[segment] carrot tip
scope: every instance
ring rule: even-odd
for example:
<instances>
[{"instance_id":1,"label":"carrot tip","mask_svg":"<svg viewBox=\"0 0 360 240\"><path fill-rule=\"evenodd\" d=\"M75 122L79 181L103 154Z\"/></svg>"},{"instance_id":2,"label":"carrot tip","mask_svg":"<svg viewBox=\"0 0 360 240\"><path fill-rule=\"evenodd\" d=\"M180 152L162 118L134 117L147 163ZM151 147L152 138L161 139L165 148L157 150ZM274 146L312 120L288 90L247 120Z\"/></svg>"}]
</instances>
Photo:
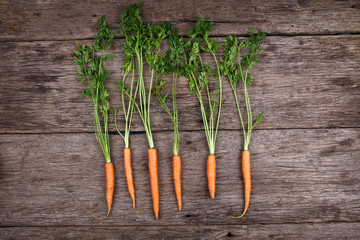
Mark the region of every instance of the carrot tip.
<instances>
[{"instance_id":1,"label":"carrot tip","mask_svg":"<svg viewBox=\"0 0 360 240\"><path fill-rule=\"evenodd\" d=\"M94 214L90 212L91 211L87 209L80 201L76 200L84 210L94 218L98 220L103 220L107 218L110 214L111 209L111 205L110 208L108 205L108 210L107 214L103 217L99 217L101 218L95 216Z\"/></svg>"},{"instance_id":2,"label":"carrot tip","mask_svg":"<svg viewBox=\"0 0 360 240\"><path fill-rule=\"evenodd\" d=\"M233 219L238 219L242 218L245 214L247 210L247 209L241 214L243 215L237 216L231 216L228 218Z\"/></svg>"},{"instance_id":3,"label":"carrot tip","mask_svg":"<svg viewBox=\"0 0 360 240\"><path fill-rule=\"evenodd\" d=\"M143 212L149 207L149 203L143 210L137 210L135 206L135 205L134 203L133 208L134 210L139 213Z\"/></svg>"}]
</instances>

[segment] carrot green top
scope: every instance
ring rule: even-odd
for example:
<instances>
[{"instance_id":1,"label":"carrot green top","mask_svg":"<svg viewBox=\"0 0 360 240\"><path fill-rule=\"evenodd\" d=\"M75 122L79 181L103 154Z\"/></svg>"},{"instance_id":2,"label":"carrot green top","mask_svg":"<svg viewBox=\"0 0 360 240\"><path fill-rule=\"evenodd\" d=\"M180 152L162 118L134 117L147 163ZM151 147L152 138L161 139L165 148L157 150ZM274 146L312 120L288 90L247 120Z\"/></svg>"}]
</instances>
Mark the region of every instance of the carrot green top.
<instances>
[{"instance_id":1,"label":"carrot green top","mask_svg":"<svg viewBox=\"0 0 360 240\"><path fill-rule=\"evenodd\" d=\"M200 104L200 108L210 154L215 154L215 144L219 126L222 100L222 79L223 77L220 68L219 62L216 56L216 52L219 48L219 43L208 38L213 24L212 22L205 22L201 15L201 19L197 22L195 26L189 33L189 39L184 46L186 54L183 60L184 64L183 65L182 74L189 79L189 83L190 93L195 94ZM201 52L206 52L210 53L214 60L215 64L214 70L209 64L205 64L202 59ZM215 83L215 92L212 94L209 86L210 79L213 79ZM202 94L204 91L208 100L209 111L208 115L205 107L206 103Z\"/></svg>"},{"instance_id":2,"label":"carrot green top","mask_svg":"<svg viewBox=\"0 0 360 240\"><path fill-rule=\"evenodd\" d=\"M224 74L228 79L234 93L236 104L242 127L244 136L244 150L248 150L252 131L255 126L260 123L263 118L263 112L258 115L255 122L253 124L249 95L246 87L252 84L254 75L249 76L249 72L260 60L259 54L263 52L259 47L265 37L265 32L260 31L256 34L250 29L249 33L250 37L240 43L237 38L233 36L229 36L225 39L224 52L224 57L221 61L221 68ZM247 117L247 129L246 129L240 109L236 90L239 80L242 80L244 91L244 95Z\"/></svg>"},{"instance_id":3,"label":"carrot green top","mask_svg":"<svg viewBox=\"0 0 360 240\"><path fill-rule=\"evenodd\" d=\"M134 95L132 95L131 87L129 88L125 86L124 81L118 82L123 94L128 96L139 113L143 123L150 148L154 148L154 145L150 121L150 104L152 88L155 72L153 67L157 62L159 58L158 55L160 51L160 46L163 40L166 36L165 32L165 28L161 25L143 24L140 10L143 5L143 1L130 6L121 14L121 20L120 25L121 29L121 33L125 38L123 48L126 59L137 59L131 65L133 69L138 68L138 77ZM146 62L151 67L149 68L151 75L149 87L146 90L144 78L144 66ZM138 96L138 101L136 101L136 93Z\"/></svg>"},{"instance_id":4,"label":"carrot green top","mask_svg":"<svg viewBox=\"0 0 360 240\"><path fill-rule=\"evenodd\" d=\"M108 129L108 111L110 107L108 98L109 96L108 89L104 86L104 82L110 74L109 72L105 72L103 68L103 62L111 58L111 55L105 55L106 50L110 49L112 40L114 36L112 29L108 27L105 21L104 15L98 22L98 28L99 30L97 34L93 46L80 45L76 47L74 60L78 67L78 76L82 82L87 81L89 86L90 87L80 92L85 96L93 101L94 107L94 119L95 135L97 140L101 147L106 160L106 162L111 162L110 155L110 149ZM100 120L99 114L100 112L103 118L103 124Z\"/></svg>"},{"instance_id":5,"label":"carrot green top","mask_svg":"<svg viewBox=\"0 0 360 240\"><path fill-rule=\"evenodd\" d=\"M168 41L169 50L165 51L151 67L156 71L156 83L155 88L153 91L157 97L160 103L164 109L168 114L173 121L174 129L173 155L178 155L179 151L179 140L178 119L178 115L176 99L176 88L178 77L182 67L182 61L181 57L185 56L183 45L184 47L185 41L178 36L178 31L171 24L167 23L160 24L165 28L167 43ZM164 95L163 92L165 91L164 86L166 83L166 79L161 77L164 75L168 75L172 73L172 112L166 102L168 95L168 93Z\"/></svg>"}]
</instances>

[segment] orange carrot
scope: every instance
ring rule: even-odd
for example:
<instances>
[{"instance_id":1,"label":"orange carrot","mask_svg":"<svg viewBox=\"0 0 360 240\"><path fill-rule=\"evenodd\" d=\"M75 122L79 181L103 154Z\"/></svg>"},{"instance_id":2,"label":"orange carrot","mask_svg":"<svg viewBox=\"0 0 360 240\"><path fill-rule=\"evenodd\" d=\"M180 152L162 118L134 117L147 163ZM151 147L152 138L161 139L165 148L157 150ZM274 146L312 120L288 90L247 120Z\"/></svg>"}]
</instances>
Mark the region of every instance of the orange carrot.
<instances>
[{"instance_id":1,"label":"orange carrot","mask_svg":"<svg viewBox=\"0 0 360 240\"><path fill-rule=\"evenodd\" d=\"M173 158L173 173L175 189L176 196L178 204L179 211L183 210L182 209L182 205L181 190L181 159L179 155L174 155Z\"/></svg>"},{"instance_id":2,"label":"orange carrot","mask_svg":"<svg viewBox=\"0 0 360 240\"><path fill-rule=\"evenodd\" d=\"M135 192L133 183L133 179L131 161L131 152L130 148L124 148L124 166L125 172L128 188L129 193L133 203L133 207L135 210Z\"/></svg>"},{"instance_id":3,"label":"orange carrot","mask_svg":"<svg viewBox=\"0 0 360 240\"><path fill-rule=\"evenodd\" d=\"M110 212L112 204L114 189L115 183L114 174L114 170L113 163L111 162L109 162L105 164L106 178L106 197L108 208L108 212L105 218L110 214Z\"/></svg>"},{"instance_id":4,"label":"orange carrot","mask_svg":"<svg viewBox=\"0 0 360 240\"><path fill-rule=\"evenodd\" d=\"M214 154L210 154L208 157L207 166L207 172L208 186L211 198L213 199L215 195L215 191L216 175L216 163L215 156Z\"/></svg>"},{"instance_id":5,"label":"orange carrot","mask_svg":"<svg viewBox=\"0 0 360 240\"><path fill-rule=\"evenodd\" d=\"M96 36L95 45L90 46L86 45L79 45L76 47L74 60L78 67L78 76L82 82L88 82L89 88L79 92L94 102L94 126L96 138L101 148L106 161L105 167L106 173L106 197L108 208L107 214L102 218L97 218L79 202L86 211L95 218L100 219L106 219L110 214L114 190L114 170L110 155L110 141L108 128L109 104L109 93L103 82L109 77L110 72L104 71L103 65L106 60L112 57L106 54L106 50L112 46L111 42L114 37L112 30L105 21L105 16L102 16L98 22L99 31ZM99 52L101 52L101 56L97 56Z\"/></svg>"},{"instance_id":6,"label":"orange carrot","mask_svg":"<svg viewBox=\"0 0 360 240\"><path fill-rule=\"evenodd\" d=\"M250 37L242 42L239 42L236 36L228 36L225 41L224 48L224 59L222 69L226 69L222 72L228 79L232 88L238 113L240 120L242 129L244 136L244 146L242 156L242 168L244 183L244 189L245 207L242 214L239 216L230 218L239 218L243 217L248 209L250 201L251 187L250 156L249 147L252 131L262 120L265 112L261 112L256 118L255 122L253 121L249 95L247 88L252 84L253 80L249 71L261 60L259 55L264 51L260 47L266 34L260 30L258 33L254 33L250 27L249 33ZM244 97L246 107L247 123L247 128L241 112L238 98L237 87L240 80L242 80L243 85ZM239 64L237 65L241 71L235 71L230 68L235 63L235 59L238 59ZM250 55L246 54L240 54L240 52L250 52ZM246 64L242 64L245 60Z\"/></svg>"},{"instance_id":7,"label":"orange carrot","mask_svg":"<svg viewBox=\"0 0 360 240\"><path fill-rule=\"evenodd\" d=\"M82 203L78 201L78 202L86 212L87 212L93 217L96 219L101 220L105 219L109 216L111 209L113 197L115 183L114 174L114 168L112 162L108 162L105 164L106 182L106 198L107 202L108 210L107 214L103 217L99 218L100 217L97 217L86 208Z\"/></svg>"},{"instance_id":8,"label":"orange carrot","mask_svg":"<svg viewBox=\"0 0 360 240\"><path fill-rule=\"evenodd\" d=\"M242 170L244 182L244 189L245 203L245 207L243 212L240 216L236 217L230 217L233 218L240 218L244 216L249 206L250 201L251 185L251 178L250 159L250 152L246 150L244 150L242 154Z\"/></svg>"},{"instance_id":9,"label":"orange carrot","mask_svg":"<svg viewBox=\"0 0 360 240\"><path fill-rule=\"evenodd\" d=\"M149 148L148 151L149 166L150 180L151 188L153 203L153 207L156 219L157 220L158 219L159 211L159 195L158 176L157 156L157 150L154 148Z\"/></svg>"}]
</instances>

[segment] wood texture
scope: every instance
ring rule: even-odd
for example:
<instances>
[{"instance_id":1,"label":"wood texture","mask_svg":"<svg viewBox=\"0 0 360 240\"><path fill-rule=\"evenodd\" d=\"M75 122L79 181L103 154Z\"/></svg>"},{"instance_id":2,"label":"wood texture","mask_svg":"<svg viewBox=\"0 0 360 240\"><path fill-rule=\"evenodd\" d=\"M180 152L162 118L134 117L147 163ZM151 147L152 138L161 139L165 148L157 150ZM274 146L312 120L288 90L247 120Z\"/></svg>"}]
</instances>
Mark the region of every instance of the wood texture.
<instances>
[{"instance_id":1,"label":"wood texture","mask_svg":"<svg viewBox=\"0 0 360 240\"><path fill-rule=\"evenodd\" d=\"M278 128L356 127L360 127L360 52L360 36L281 37L266 37L262 62L252 71L256 75L254 83L249 89L254 116L265 111L265 118L259 128L267 129ZM4 43L0 45L2 56L0 60L0 127L1 133L34 132L93 132L93 108L89 100L77 93L88 85L79 81L76 76L76 67L71 56L76 44L84 43L84 41L57 42L18 42ZM188 93L187 79L181 78L178 84L179 125L181 130L194 130L203 128L199 106L195 96ZM114 73L107 83L110 90L112 107L120 107L119 89L115 82L121 78L121 67L122 61L121 40L115 42L112 52L116 57L106 68ZM231 89L225 79L223 108L220 129L239 129L240 126ZM154 95L152 111L152 130L172 130L172 123L166 113L156 101ZM142 123L137 113L135 114L132 131L143 131ZM115 131L114 125L111 123L111 130Z\"/></svg>"},{"instance_id":2,"label":"wood texture","mask_svg":"<svg viewBox=\"0 0 360 240\"><path fill-rule=\"evenodd\" d=\"M115 166L116 185L112 210L110 217L103 221L95 220L82 209L77 201L80 201L96 215L102 215L106 211L104 159L93 134L0 134L0 226L88 226L177 225L250 224L349 222L360 221L360 129L350 129L290 130L258 130L254 132L250 148L252 163L252 194L250 207L246 216L238 221L228 217L241 213L243 206L243 186L240 163L242 139L239 131L220 131L216 148L217 164L217 182L215 200L209 197L206 181L206 158L208 154L203 131L181 132L180 153L182 159L183 211L179 214L173 188L172 173L172 147L170 141L173 134L166 132L160 132L154 135L155 145L158 149L160 202L160 210L159 221L155 221L151 206L151 197L147 161L147 141L144 134L136 134L131 136L133 168L137 204L137 208L149 207L144 213L137 213L132 210L132 203L127 190L122 159L122 142L120 136L111 135L112 159Z\"/></svg>"},{"instance_id":3,"label":"wood texture","mask_svg":"<svg viewBox=\"0 0 360 240\"><path fill-rule=\"evenodd\" d=\"M297 224L293 225L287 224L282 224L239 226L230 225L220 226L150 226L98 227L34 227L22 228L18 227L6 228L0 228L0 236L3 240L14 239L114 239L136 239L143 240L147 239L151 240L156 239L202 239L206 240L210 239L214 240L219 239L254 239L258 240L267 239L310 239L314 240L331 239L343 239L346 232L346 239L357 239L360 234L360 223L332 223L330 224Z\"/></svg>"},{"instance_id":4,"label":"wood texture","mask_svg":"<svg viewBox=\"0 0 360 240\"><path fill-rule=\"evenodd\" d=\"M338 1L324 0L320 1L286 0L279 1L275 0L266 1L256 0L247 0L243 1L231 0L218 1L214 0L208 1L200 1L192 0L182 1L150 0L145 2L142 13L145 22L156 22L168 21L177 23L181 34L187 33L202 13L207 20L216 22L212 35L246 34L249 28L260 29L272 34L315 34L360 33L360 28L360 1ZM110 24L114 25L118 23L121 12L129 5L138 2L133 0L115 1L50 1L42 0L38 1L2 0L0 4L0 41L12 41L77 39L92 38L96 28L96 22L101 15L106 15Z\"/></svg>"},{"instance_id":5,"label":"wood texture","mask_svg":"<svg viewBox=\"0 0 360 240\"><path fill-rule=\"evenodd\" d=\"M333 0L310 1L304 0L241 0L207 1L146 0L142 13L145 22L158 23L164 21L172 22L184 37L202 13L206 20L214 21L212 36L218 40L229 34L244 36L250 27L263 30L269 35L265 40L262 61L254 70L255 82L249 90L254 115L265 111L265 119L254 132L250 146L253 184L250 208L246 216L239 220L230 220L227 216L240 214L243 208L243 187L240 162L242 140L238 118L229 86L225 82L221 129L216 147L217 167L217 186L215 199L211 200L207 191L206 174L207 147L198 104L194 96L188 95L187 80L179 79L178 101L181 135L180 154L182 158L183 212L178 213L172 178L172 123L157 102L153 101L151 117L155 143L159 153L160 199L160 221L155 221L152 213L147 160L147 143L139 117L136 113L132 130L133 166L137 204L138 209L147 208L143 213L134 213L127 189L122 159L123 143L119 135L111 134L112 155L116 173L116 185L113 208L110 217L102 222L92 219L80 206L79 201L99 216L106 213L104 159L93 133L92 105L84 98L75 92L86 87L76 77L76 68L72 59L72 53L76 44L90 43L96 32L96 22L103 14L111 26L117 25L121 11L138 0L81 1L47 0L28 1L16 0L0 0L0 239L262 239L358 239L360 235L360 32L360 2L356 0L343 1ZM110 88L112 107L120 105L119 91L115 83L121 76L121 36L117 36L111 53L115 54L115 60L105 67L114 73L106 85ZM111 132L115 130L111 122Z\"/></svg>"}]
</instances>

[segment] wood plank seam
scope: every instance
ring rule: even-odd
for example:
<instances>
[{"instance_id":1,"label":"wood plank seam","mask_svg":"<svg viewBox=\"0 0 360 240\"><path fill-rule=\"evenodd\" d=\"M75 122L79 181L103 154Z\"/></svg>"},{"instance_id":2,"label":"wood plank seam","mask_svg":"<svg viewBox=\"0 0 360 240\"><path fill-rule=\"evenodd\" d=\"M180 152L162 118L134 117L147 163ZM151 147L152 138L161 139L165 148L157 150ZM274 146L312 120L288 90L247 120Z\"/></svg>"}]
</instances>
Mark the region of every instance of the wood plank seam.
<instances>
[{"instance_id":1,"label":"wood plank seam","mask_svg":"<svg viewBox=\"0 0 360 240\"><path fill-rule=\"evenodd\" d=\"M280 33L282 34L266 33L267 38L268 37L301 37L301 36L305 37L330 36L360 36L360 32L337 32L339 33L308 34L309 33L299 34L288 34ZM93 40L93 36L88 38L80 38L58 39L45 39L23 40L1 40L0 38L0 43L19 43L46 42L59 42L80 41L89 41ZM228 36L228 34L217 34L219 35L210 34L210 37L215 38L222 38ZM250 36L247 34L231 34L241 38ZM116 40L124 40L124 37L120 37L118 36L113 39ZM185 38L188 36L185 34L180 34L178 35Z\"/></svg>"}]
</instances>

